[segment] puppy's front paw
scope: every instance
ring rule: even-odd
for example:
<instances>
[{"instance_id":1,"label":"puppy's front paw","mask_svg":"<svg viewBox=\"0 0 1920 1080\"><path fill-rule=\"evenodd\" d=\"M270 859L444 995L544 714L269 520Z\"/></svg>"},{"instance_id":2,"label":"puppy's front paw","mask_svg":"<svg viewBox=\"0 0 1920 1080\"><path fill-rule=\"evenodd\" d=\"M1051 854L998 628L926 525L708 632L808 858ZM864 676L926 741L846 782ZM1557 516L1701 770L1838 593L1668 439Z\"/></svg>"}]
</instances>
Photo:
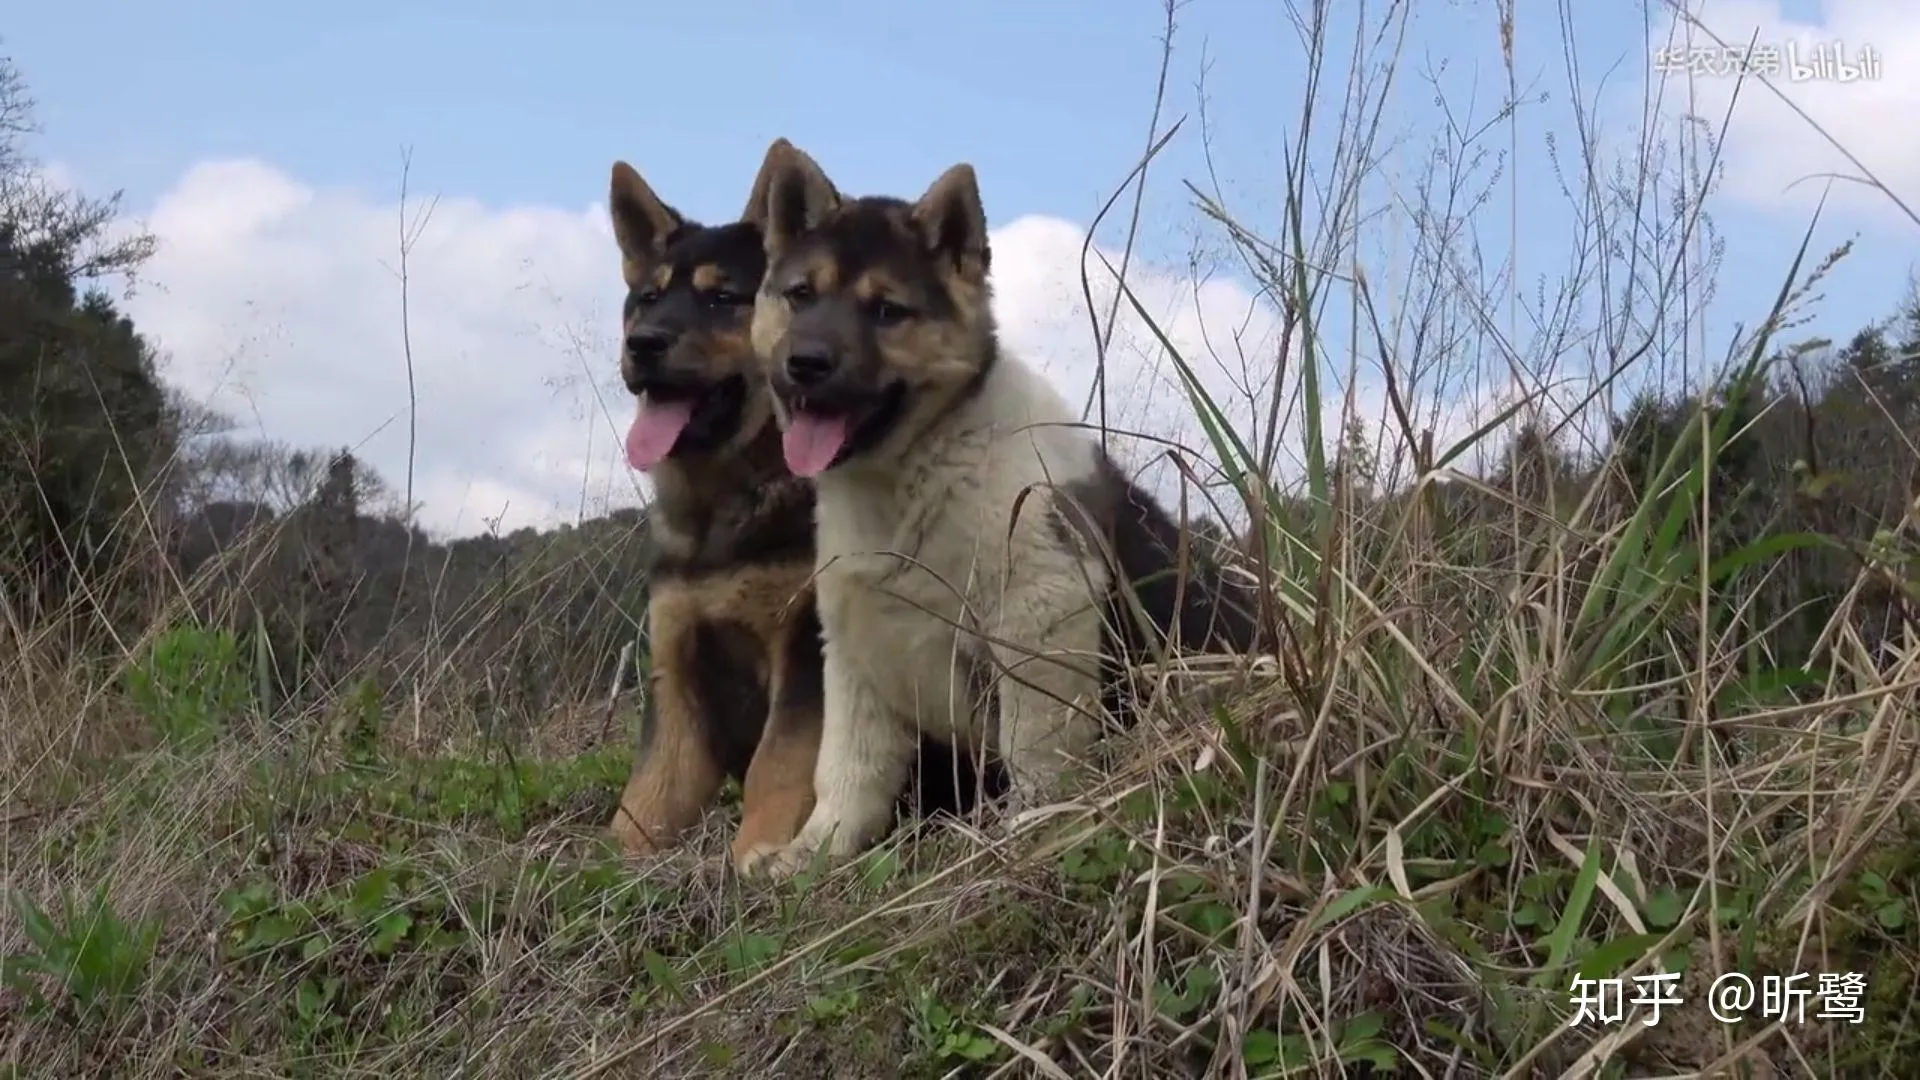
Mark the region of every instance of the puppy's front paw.
<instances>
[{"instance_id":1,"label":"puppy's front paw","mask_svg":"<svg viewBox=\"0 0 1920 1080\"><path fill-rule=\"evenodd\" d=\"M756 867L756 872L763 880L782 881L790 879L811 865L819 854L822 844L803 833L800 837L760 861Z\"/></svg>"},{"instance_id":2,"label":"puppy's front paw","mask_svg":"<svg viewBox=\"0 0 1920 1080\"><path fill-rule=\"evenodd\" d=\"M1025 809L1023 803L1010 799L1001 805L991 817L983 831L987 838L996 842L1002 842L1010 840L1016 836L1018 822Z\"/></svg>"},{"instance_id":3,"label":"puppy's front paw","mask_svg":"<svg viewBox=\"0 0 1920 1080\"><path fill-rule=\"evenodd\" d=\"M1008 791L1000 802L986 831L994 838L1005 840L1030 830L1035 823L1056 816L1063 809L1069 809L1055 795L1055 789L1017 787Z\"/></svg>"},{"instance_id":4,"label":"puppy's front paw","mask_svg":"<svg viewBox=\"0 0 1920 1080\"><path fill-rule=\"evenodd\" d=\"M770 865L784 852L784 845L771 841L764 841L743 847L736 847L732 856L733 867L741 878L749 880L763 880L771 878Z\"/></svg>"},{"instance_id":5,"label":"puppy's front paw","mask_svg":"<svg viewBox=\"0 0 1920 1080\"><path fill-rule=\"evenodd\" d=\"M607 829L607 836L620 850L623 856L629 859L648 858L663 853L676 845L664 837L665 830L650 830L643 828L630 817L622 815Z\"/></svg>"}]
</instances>

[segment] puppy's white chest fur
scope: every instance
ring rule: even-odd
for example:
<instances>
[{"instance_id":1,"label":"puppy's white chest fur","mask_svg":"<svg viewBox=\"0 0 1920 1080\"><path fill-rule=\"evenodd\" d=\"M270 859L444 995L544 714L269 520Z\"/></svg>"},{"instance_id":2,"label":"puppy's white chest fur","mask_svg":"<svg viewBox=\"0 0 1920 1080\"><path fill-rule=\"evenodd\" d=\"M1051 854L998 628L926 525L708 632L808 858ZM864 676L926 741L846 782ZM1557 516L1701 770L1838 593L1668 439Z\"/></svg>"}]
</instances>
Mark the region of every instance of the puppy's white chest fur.
<instances>
[{"instance_id":1,"label":"puppy's white chest fur","mask_svg":"<svg viewBox=\"0 0 1920 1080\"><path fill-rule=\"evenodd\" d=\"M1097 470L1097 448L1082 429L1062 398L1038 373L1004 356L978 391L887 469L838 469L820 478L817 518L818 594L830 666L844 665L879 698L880 711L944 740L971 747L994 741L997 715L982 696L996 672L996 652L1020 652L1068 607L1091 608L1106 586L1106 566L1065 544L1053 508L1057 488L1087 481ZM1003 650L991 643L1010 638Z\"/></svg>"}]
</instances>

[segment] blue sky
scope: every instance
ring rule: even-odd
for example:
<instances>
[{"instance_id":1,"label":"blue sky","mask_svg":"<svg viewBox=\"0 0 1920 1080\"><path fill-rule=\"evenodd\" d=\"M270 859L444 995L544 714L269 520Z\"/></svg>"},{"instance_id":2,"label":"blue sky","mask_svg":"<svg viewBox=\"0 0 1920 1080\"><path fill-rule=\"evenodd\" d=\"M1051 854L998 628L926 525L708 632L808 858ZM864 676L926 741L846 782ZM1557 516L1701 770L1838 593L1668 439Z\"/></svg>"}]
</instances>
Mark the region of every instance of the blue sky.
<instances>
[{"instance_id":1,"label":"blue sky","mask_svg":"<svg viewBox=\"0 0 1920 1080\"><path fill-rule=\"evenodd\" d=\"M784 133L867 191L914 189L954 160L972 160L987 179L995 216L1043 213L1084 221L1139 154L1159 56L1160 5L1152 0L992 0L925 8L867 0L566 3L548 7L490 0L349 0L303 7L209 0L178 6L111 0L83 6L30 5L10 18L3 46L30 77L46 129L41 152L144 206L195 160L257 155L319 186L393 187L400 147L412 145L422 183L496 202L580 203L600 196L608 157L628 155L663 189L687 193L692 209L718 216L735 210L738 189L773 136ZM1281 126L1293 127L1303 52L1282 5L1256 0L1193 0L1181 10L1169 113L1188 114L1188 133L1163 158L1169 175L1202 176L1195 91L1203 60L1222 170L1246 187L1280 168ZM1488 48L1497 33L1492 4L1455 0L1423 9L1403 87L1417 93L1418 68L1448 65L1445 82L1492 108L1505 84ZM1579 16L1580 52L1595 66L1643 63L1646 19L1636 5L1599 5ZM1520 54L1557 60L1559 27L1529 9L1518 28ZM1541 62L1519 80L1564 100L1565 90ZM1792 0L1789 15L1818 10L1813 0ZM1180 191L1164 182L1160 194L1177 204Z\"/></svg>"},{"instance_id":2,"label":"blue sky","mask_svg":"<svg viewBox=\"0 0 1920 1080\"><path fill-rule=\"evenodd\" d=\"M178 9L135 2L75 8L40 4L11 18L6 45L32 77L48 132L47 155L127 188L136 202L156 193L196 159L256 154L319 184L392 185L400 145L413 144L423 175L489 201L576 204L600 197L609 158L629 154L663 189L715 192L712 200L686 200L711 214L729 213L769 140L784 133L878 190L921 183L954 159L975 159L1008 210L1081 215L1140 143L1156 53L1156 11L1149 5L990 2L925 17L902 5L875 3L568 3L535 17L527 3L347 0L313 7L206 1ZM1278 88L1238 62L1232 96ZM1237 19L1280 30L1279 19L1251 4L1234 4Z\"/></svg>"},{"instance_id":3,"label":"blue sky","mask_svg":"<svg viewBox=\"0 0 1920 1080\"><path fill-rule=\"evenodd\" d=\"M995 224L1037 214L1084 225L1141 153L1159 57L1163 13L1155 0L980 0L968 5L909 5L865 0L566 3L545 7L488 0L349 0L298 6L214 0L171 5L120 2L20 5L0 43L29 80L45 132L34 148L94 192L124 188L132 212L144 214L198 162L254 158L311 188L391 201L398 186L401 147L412 146L415 189L472 199L489 208L554 207L583 212L603 198L609 161L624 156L682 209L711 219L734 214L768 141L783 134L811 151L847 190L914 194L953 161L974 162ZM1150 258L1184 264L1197 223L1181 179L1208 184L1197 88L1203 70L1214 163L1236 208L1269 235L1278 219L1284 148L1298 124L1305 51L1283 5L1266 0L1193 0L1180 10L1166 117L1187 116L1185 132L1159 161L1141 242ZM1503 254L1517 224L1523 289L1565 265L1567 211L1545 149L1551 130L1564 154L1572 130L1560 28L1548 6L1522 4L1516 51L1522 97L1549 96L1521 110L1512 159L1475 227L1483 251ZM1443 116L1489 118L1506 90L1493 3L1437 0L1417 6L1387 127L1407 136L1387 164L1416 162ZM1734 319L1755 319L1777 288L1806 220L1805 204L1721 197L1711 210L1728 249L1708 330L1710 352L1723 353ZM1844 333L1886 312L1903 296L1915 227L1857 203L1826 221L1821 249L1859 232L1861 241L1803 332ZM1635 131L1651 21L1636 5L1596 5L1575 18L1584 93L1599 100L1608 140L1619 143ZM1819 19L1818 5L1759 3L1769 18ZM1329 108L1317 122L1329 137L1337 114ZM1507 150L1509 135L1501 128L1487 148Z\"/></svg>"}]
</instances>

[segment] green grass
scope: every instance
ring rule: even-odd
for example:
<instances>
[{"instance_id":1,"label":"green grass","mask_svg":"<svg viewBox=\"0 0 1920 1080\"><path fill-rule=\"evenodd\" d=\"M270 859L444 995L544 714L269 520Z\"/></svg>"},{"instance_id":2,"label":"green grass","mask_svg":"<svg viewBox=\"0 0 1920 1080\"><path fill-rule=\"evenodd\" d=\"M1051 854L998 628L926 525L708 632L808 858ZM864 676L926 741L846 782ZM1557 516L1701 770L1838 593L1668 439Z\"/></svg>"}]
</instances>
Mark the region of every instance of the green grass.
<instances>
[{"instance_id":1,"label":"green grass","mask_svg":"<svg viewBox=\"0 0 1920 1080\"><path fill-rule=\"evenodd\" d=\"M1842 1075L1890 1075L1911 1052L1920 865L1911 808L1913 695L1848 704L1840 681L1816 707L1749 733L1738 761L1678 762L1671 739L1626 739L1608 710L1534 682L1528 719L1497 731L1505 681L1462 679L1440 698L1486 694L1485 714L1437 713L1431 700L1398 715L1377 681L1387 648L1328 673L1333 701L1316 717L1276 680L1240 686L1210 724L1177 724L1174 705L1113 745L1088 802L1001 841L954 829L884 845L855 863L783 888L745 889L723 871L721 822L655 865L626 864L600 838L628 764L623 749L532 761L482 746L428 758L393 749L378 713L302 741L247 713L245 669L177 661L223 654L217 635L188 627L164 634L126 682L125 706L156 733L155 748L79 765L8 838L4 1051L17 1075L740 1075L782 1067L797 1075L1024 1075L1042 1057L1070 1076L1129 1060L1163 1075L1318 1075L1366 1063L1388 1070L1453 1061L1461 1076L1566 1066L1596 1033L1566 1030L1570 978L1675 970L1695 997L1713 972L1870 972L1865 1027L1788 1030L1774 1041ZM1639 1075L1654 1062L1707 1064L1736 1036L1698 1019L1634 1026L1603 1075Z\"/></svg>"}]
</instances>

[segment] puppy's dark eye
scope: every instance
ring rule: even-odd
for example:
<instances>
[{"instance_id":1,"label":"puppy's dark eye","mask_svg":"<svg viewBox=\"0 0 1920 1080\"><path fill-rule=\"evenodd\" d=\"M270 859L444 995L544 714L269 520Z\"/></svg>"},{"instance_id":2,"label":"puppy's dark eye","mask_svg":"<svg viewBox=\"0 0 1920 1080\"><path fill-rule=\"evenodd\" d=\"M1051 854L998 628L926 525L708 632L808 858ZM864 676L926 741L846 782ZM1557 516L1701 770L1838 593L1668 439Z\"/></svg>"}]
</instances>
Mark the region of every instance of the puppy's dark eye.
<instances>
[{"instance_id":1,"label":"puppy's dark eye","mask_svg":"<svg viewBox=\"0 0 1920 1080\"><path fill-rule=\"evenodd\" d=\"M801 281L789 286L781 293L788 303L797 306L812 302L816 296L815 290L809 282Z\"/></svg>"},{"instance_id":2,"label":"puppy's dark eye","mask_svg":"<svg viewBox=\"0 0 1920 1080\"><path fill-rule=\"evenodd\" d=\"M752 295L730 290L718 290L707 294L707 302L713 306L722 307L730 307L741 306L752 302Z\"/></svg>"},{"instance_id":3,"label":"puppy's dark eye","mask_svg":"<svg viewBox=\"0 0 1920 1080\"><path fill-rule=\"evenodd\" d=\"M658 302L662 294L660 290L653 288L649 288L634 293L635 302L642 305L648 305Z\"/></svg>"},{"instance_id":4,"label":"puppy's dark eye","mask_svg":"<svg viewBox=\"0 0 1920 1080\"><path fill-rule=\"evenodd\" d=\"M878 298L871 302L870 307L872 318L883 325L895 324L909 317L913 313L906 306L885 298Z\"/></svg>"}]
</instances>

